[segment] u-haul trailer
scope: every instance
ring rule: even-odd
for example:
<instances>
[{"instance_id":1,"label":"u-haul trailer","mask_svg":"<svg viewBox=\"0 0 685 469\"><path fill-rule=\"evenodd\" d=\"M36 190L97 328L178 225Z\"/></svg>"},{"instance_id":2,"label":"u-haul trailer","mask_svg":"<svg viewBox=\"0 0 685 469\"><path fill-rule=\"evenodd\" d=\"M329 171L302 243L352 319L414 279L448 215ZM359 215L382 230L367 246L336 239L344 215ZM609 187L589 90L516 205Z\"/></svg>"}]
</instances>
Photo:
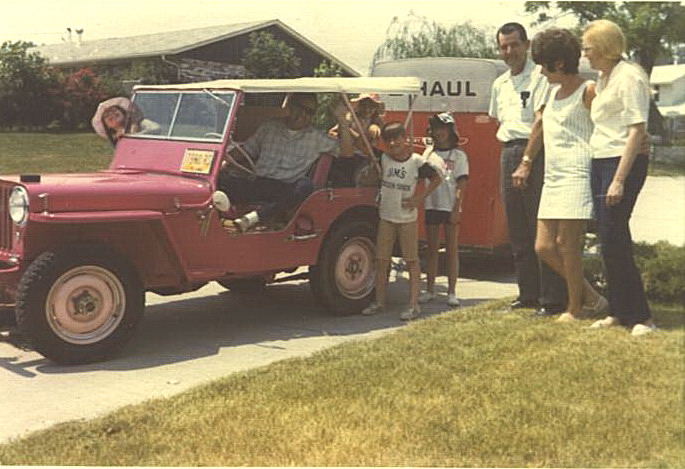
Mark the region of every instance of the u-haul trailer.
<instances>
[{"instance_id":1,"label":"u-haul trailer","mask_svg":"<svg viewBox=\"0 0 685 469\"><path fill-rule=\"evenodd\" d=\"M496 140L497 121L488 116L488 111L492 82L506 70L506 65L499 60L460 58L417 58L382 62L375 65L371 76L415 76L421 79L421 92L412 101L413 124L409 130L419 151L423 150L428 124L428 118L435 113L448 111L454 114L460 134L460 145L469 157L470 174L464 202L460 234L460 245L463 250L482 251L494 253L508 250L508 239L504 209L500 195L500 143ZM386 113L385 120L406 120L409 106L407 96L384 95Z\"/></svg>"}]
</instances>

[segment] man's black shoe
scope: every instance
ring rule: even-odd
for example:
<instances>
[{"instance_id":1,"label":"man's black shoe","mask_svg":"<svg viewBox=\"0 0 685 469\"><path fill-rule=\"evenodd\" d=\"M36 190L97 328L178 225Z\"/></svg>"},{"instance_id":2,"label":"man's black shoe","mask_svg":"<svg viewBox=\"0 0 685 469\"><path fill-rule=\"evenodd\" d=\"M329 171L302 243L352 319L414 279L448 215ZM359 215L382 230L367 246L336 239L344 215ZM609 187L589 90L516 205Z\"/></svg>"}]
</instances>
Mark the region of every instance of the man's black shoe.
<instances>
[{"instance_id":1,"label":"man's black shoe","mask_svg":"<svg viewBox=\"0 0 685 469\"><path fill-rule=\"evenodd\" d=\"M539 305L535 302L529 302L518 300L514 300L510 305L510 309L533 308L535 308Z\"/></svg>"},{"instance_id":2,"label":"man's black shoe","mask_svg":"<svg viewBox=\"0 0 685 469\"><path fill-rule=\"evenodd\" d=\"M564 311L565 308L559 305L547 305L542 307L541 307L535 312L535 316L541 317L545 317L552 316L559 314Z\"/></svg>"}]
</instances>

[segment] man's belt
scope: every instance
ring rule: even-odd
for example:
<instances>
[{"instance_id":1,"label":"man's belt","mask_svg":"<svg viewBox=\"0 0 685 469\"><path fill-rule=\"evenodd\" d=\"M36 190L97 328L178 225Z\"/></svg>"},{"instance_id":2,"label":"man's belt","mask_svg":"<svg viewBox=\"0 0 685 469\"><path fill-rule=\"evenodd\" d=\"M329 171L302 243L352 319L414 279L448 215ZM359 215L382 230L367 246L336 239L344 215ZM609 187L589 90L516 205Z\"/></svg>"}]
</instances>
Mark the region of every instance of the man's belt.
<instances>
[{"instance_id":1,"label":"man's belt","mask_svg":"<svg viewBox=\"0 0 685 469\"><path fill-rule=\"evenodd\" d=\"M523 145L527 144L528 140L529 139L524 138L521 138L517 139L513 139L502 143L506 147L508 147L522 145Z\"/></svg>"}]
</instances>

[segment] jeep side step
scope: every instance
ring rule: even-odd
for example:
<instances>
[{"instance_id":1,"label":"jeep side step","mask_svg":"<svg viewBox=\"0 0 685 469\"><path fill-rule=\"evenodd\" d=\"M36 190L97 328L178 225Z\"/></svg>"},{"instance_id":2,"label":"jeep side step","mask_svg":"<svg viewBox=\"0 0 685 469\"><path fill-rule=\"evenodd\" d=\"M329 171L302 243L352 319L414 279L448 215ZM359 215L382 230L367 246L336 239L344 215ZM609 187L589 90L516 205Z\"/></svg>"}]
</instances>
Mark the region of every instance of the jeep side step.
<instances>
[{"instance_id":1,"label":"jeep side step","mask_svg":"<svg viewBox=\"0 0 685 469\"><path fill-rule=\"evenodd\" d=\"M278 283L290 281L295 280L305 280L309 279L309 272L303 272L295 274L277 278L275 279L271 282L269 283Z\"/></svg>"}]
</instances>

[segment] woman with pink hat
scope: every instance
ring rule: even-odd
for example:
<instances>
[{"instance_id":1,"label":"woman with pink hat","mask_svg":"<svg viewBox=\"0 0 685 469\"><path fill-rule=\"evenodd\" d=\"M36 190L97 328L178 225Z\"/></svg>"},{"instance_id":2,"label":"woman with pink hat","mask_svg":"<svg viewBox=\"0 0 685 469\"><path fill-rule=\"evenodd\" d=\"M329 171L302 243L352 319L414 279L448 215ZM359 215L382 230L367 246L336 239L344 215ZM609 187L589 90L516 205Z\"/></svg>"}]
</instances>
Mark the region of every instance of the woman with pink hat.
<instances>
[{"instance_id":1,"label":"woman with pink hat","mask_svg":"<svg viewBox=\"0 0 685 469\"><path fill-rule=\"evenodd\" d=\"M125 133L149 133L157 130L161 127L154 122L143 118L142 113L138 107L126 97L116 97L107 100L99 104L95 114L91 121L92 126L96 133L102 137L108 139L114 147L118 141Z\"/></svg>"}]
</instances>

